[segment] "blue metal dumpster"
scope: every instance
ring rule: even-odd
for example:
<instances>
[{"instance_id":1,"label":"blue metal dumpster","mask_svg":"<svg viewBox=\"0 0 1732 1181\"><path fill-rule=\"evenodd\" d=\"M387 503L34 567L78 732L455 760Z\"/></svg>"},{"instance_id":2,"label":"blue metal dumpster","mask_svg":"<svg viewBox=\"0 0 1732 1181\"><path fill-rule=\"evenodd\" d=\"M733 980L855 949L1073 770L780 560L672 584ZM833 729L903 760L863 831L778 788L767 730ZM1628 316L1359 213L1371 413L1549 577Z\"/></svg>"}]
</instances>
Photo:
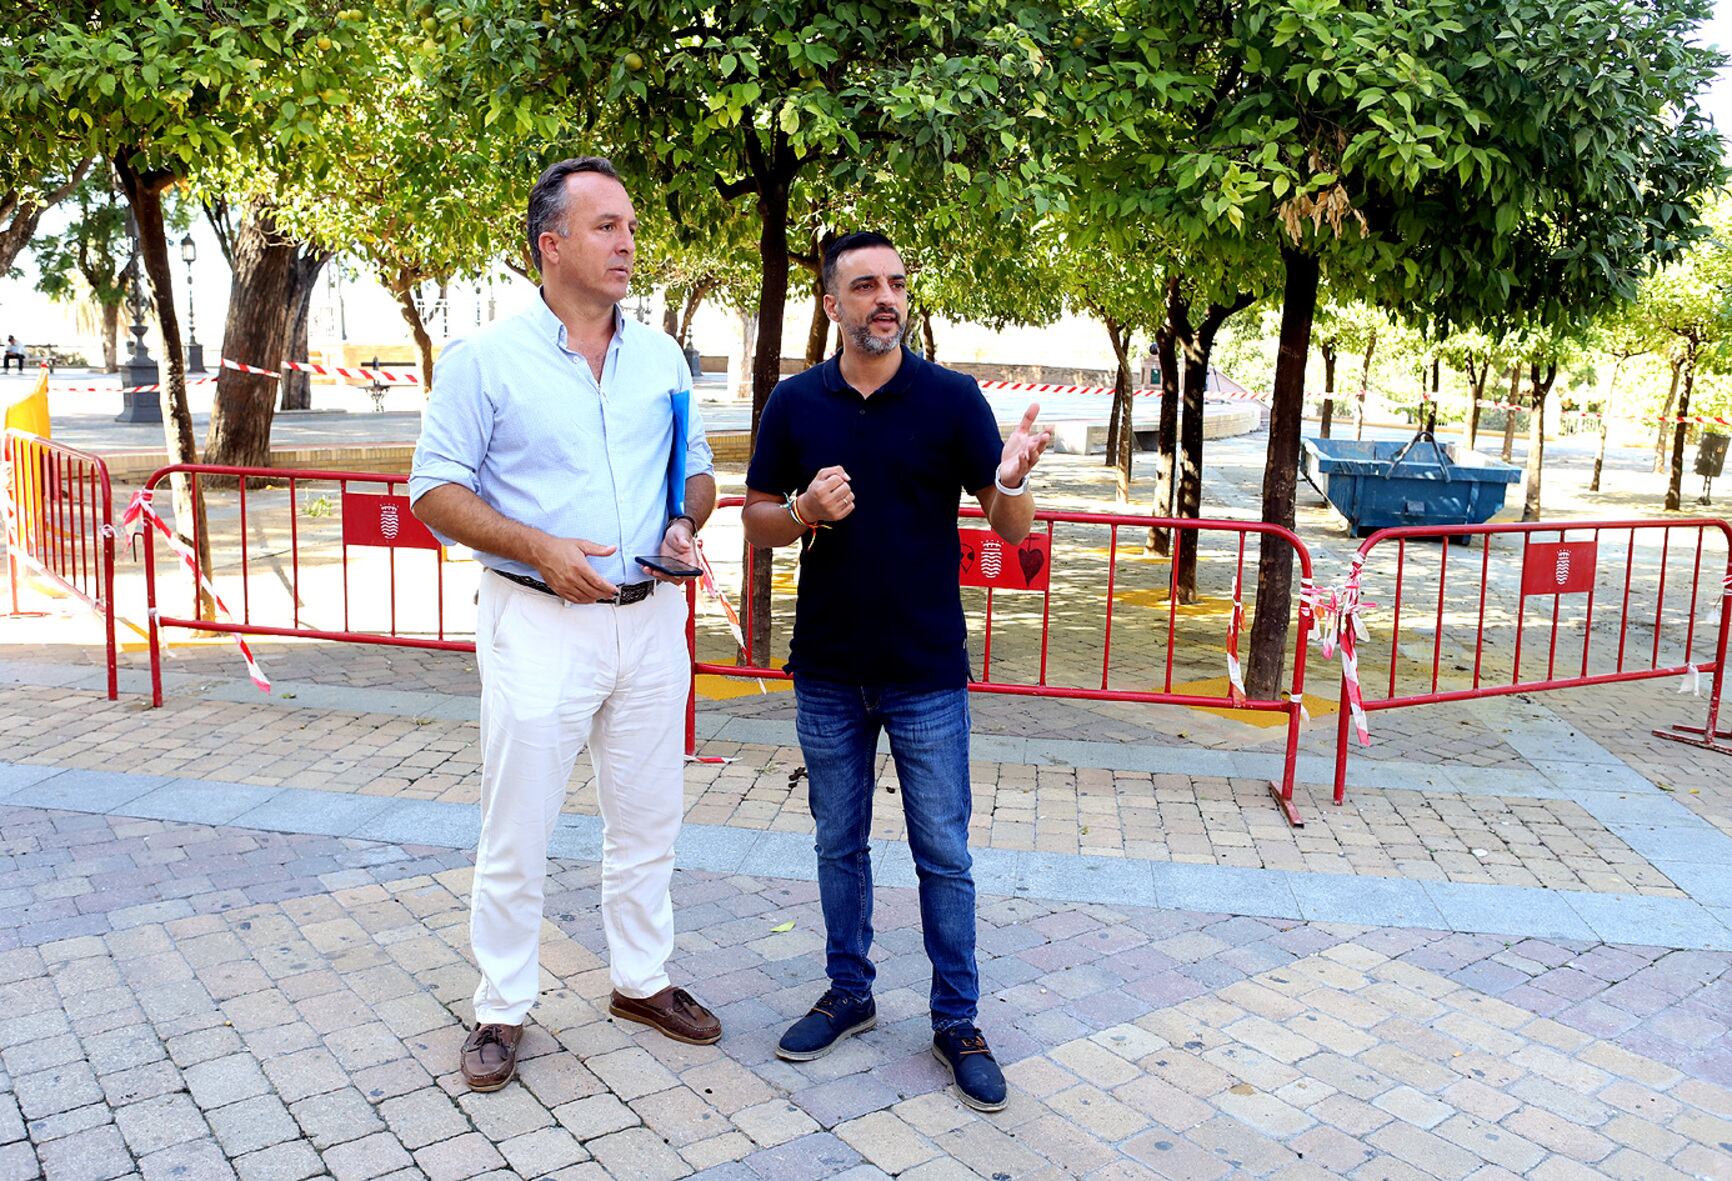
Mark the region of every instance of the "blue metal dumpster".
<instances>
[{"instance_id":1,"label":"blue metal dumpster","mask_svg":"<svg viewBox=\"0 0 1732 1181\"><path fill-rule=\"evenodd\" d=\"M1303 438L1302 468L1307 479L1347 521L1352 536L1364 536L1379 528L1400 525L1461 525L1485 523L1503 507L1507 488L1521 479L1522 469L1471 450L1459 453L1454 445L1438 444L1426 431L1407 442Z\"/></svg>"}]
</instances>

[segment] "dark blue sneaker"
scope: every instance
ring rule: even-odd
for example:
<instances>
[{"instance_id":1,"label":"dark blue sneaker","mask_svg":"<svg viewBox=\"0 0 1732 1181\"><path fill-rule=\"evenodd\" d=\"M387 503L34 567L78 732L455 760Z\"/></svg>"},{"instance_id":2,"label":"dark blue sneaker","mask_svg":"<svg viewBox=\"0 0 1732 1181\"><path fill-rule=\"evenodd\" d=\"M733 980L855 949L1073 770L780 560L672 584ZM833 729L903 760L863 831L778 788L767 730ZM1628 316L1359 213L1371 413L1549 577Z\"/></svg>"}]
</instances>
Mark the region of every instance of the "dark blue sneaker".
<instances>
[{"instance_id":1,"label":"dark blue sneaker","mask_svg":"<svg viewBox=\"0 0 1732 1181\"><path fill-rule=\"evenodd\" d=\"M876 1023L876 1007L871 997L853 998L830 988L805 1016L788 1029L779 1041L776 1051L778 1057L791 1061L809 1061L820 1057L829 1052L842 1039L873 1028Z\"/></svg>"},{"instance_id":2,"label":"dark blue sneaker","mask_svg":"<svg viewBox=\"0 0 1732 1181\"><path fill-rule=\"evenodd\" d=\"M967 1025L934 1032L933 1054L950 1072L959 1098L967 1105L977 1110L991 1112L1002 1110L1007 1104L1007 1085L1003 1074L993 1057L981 1032L973 1026Z\"/></svg>"}]
</instances>

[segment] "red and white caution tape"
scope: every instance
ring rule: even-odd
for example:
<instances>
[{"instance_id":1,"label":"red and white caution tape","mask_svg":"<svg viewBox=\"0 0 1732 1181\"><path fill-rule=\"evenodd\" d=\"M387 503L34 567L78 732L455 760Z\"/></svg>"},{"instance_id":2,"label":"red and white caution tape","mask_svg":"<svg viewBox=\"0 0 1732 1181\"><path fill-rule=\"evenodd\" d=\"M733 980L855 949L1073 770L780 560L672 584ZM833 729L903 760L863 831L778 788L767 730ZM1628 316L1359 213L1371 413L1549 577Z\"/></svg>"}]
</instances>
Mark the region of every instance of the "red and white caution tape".
<instances>
[{"instance_id":1,"label":"red and white caution tape","mask_svg":"<svg viewBox=\"0 0 1732 1181\"><path fill-rule=\"evenodd\" d=\"M144 530L146 522L162 536L192 574L196 582L205 589L219 611L233 621L233 616L209 579L201 569L196 556L189 546L179 538L154 509L151 490L140 490L135 492L122 517L122 525L132 528L135 532ZM232 633L233 639L245 660L250 678L261 691L269 693L271 683L256 661L242 633Z\"/></svg>"},{"instance_id":2,"label":"red and white caution tape","mask_svg":"<svg viewBox=\"0 0 1732 1181\"><path fill-rule=\"evenodd\" d=\"M221 368L248 374L272 377L279 377L282 375L277 371L251 366L225 357L221 359Z\"/></svg>"},{"instance_id":3,"label":"red and white caution tape","mask_svg":"<svg viewBox=\"0 0 1732 1181\"><path fill-rule=\"evenodd\" d=\"M110 393L128 393L159 392L166 388L166 383L159 382L140 386L122 387L108 385L98 386L50 386L50 393L83 393L87 392ZM215 375L186 382L188 388L212 384L219 380Z\"/></svg>"},{"instance_id":4,"label":"red and white caution tape","mask_svg":"<svg viewBox=\"0 0 1732 1181\"><path fill-rule=\"evenodd\" d=\"M977 383L983 391L1001 391L1056 395L1109 395L1115 393L1115 387L1093 386L989 380L982 380ZM1247 391L1242 393L1215 390L1205 392L1205 401L1237 401L1266 402L1269 398ZM1130 391L1133 397L1159 397L1163 391L1157 388L1137 388Z\"/></svg>"},{"instance_id":5,"label":"red and white caution tape","mask_svg":"<svg viewBox=\"0 0 1732 1181\"><path fill-rule=\"evenodd\" d=\"M1732 427L1732 418L1721 416L1655 416L1644 420L1650 422L1673 424L1683 423L1697 425L1716 425Z\"/></svg>"},{"instance_id":6,"label":"red and white caution tape","mask_svg":"<svg viewBox=\"0 0 1732 1181\"><path fill-rule=\"evenodd\" d=\"M1229 618L1226 645L1228 676L1230 687L1230 698L1237 707L1245 705L1247 697L1239 654L1239 644L1244 615L1240 574L1235 572L1231 612Z\"/></svg>"},{"instance_id":7,"label":"red and white caution tape","mask_svg":"<svg viewBox=\"0 0 1732 1181\"><path fill-rule=\"evenodd\" d=\"M400 384L420 384L419 375L412 373L400 373L383 370L318 365L308 362L285 360L283 364L284 369L324 376L335 376L350 380Z\"/></svg>"},{"instance_id":8,"label":"red and white caution tape","mask_svg":"<svg viewBox=\"0 0 1732 1181\"><path fill-rule=\"evenodd\" d=\"M1301 580L1302 596L1309 595L1314 617L1317 621L1317 642L1325 660L1331 659L1339 649L1348 704L1360 744L1369 747L1369 734L1357 665L1357 642L1367 636L1361 613L1367 605L1362 601L1360 584L1365 557L1364 553L1355 553L1348 578L1340 590L1319 591L1306 580Z\"/></svg>"},{"instance_id":9,"label":"red and white caution tape","mask_svg":"<svg viewBox=\"0 0 1732 1181\"><path fill-rule=\"evenodd\" d=\"M746 653L747 647L739 615L722 590L699 540L697 544L698 563L701 569L700 584L704 592L716 603L741 651ZM761 678L757 682L761 694L767 694L767 688Z\"/></svg>"}]
</instances>

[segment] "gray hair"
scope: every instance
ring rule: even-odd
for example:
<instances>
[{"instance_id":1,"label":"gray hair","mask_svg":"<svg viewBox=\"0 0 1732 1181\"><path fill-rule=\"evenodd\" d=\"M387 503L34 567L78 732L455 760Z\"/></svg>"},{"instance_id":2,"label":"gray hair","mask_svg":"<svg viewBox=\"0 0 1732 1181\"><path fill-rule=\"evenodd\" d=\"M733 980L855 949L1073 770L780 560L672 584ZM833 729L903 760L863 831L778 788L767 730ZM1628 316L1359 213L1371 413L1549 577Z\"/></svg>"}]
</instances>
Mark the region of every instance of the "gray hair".
<instances>
[{"instance_id":1,"label":"gray hair","mask_svg":"<svg viewBox=\"0 0 1732 1181\"><path fill-rule=\"evenodd\" d=\"M567 211L567 192L565 182L568 177L582 173L595 173L619 180L619 174L610 160L599 156L581 156L560 161L548 167L541 175L532 189L529 197L526 224L528 244L533 263L537 271L541 270L542 262L539 238L543 233L551 231L563 235L562 225Z\"/></svg>"}]
</instances>

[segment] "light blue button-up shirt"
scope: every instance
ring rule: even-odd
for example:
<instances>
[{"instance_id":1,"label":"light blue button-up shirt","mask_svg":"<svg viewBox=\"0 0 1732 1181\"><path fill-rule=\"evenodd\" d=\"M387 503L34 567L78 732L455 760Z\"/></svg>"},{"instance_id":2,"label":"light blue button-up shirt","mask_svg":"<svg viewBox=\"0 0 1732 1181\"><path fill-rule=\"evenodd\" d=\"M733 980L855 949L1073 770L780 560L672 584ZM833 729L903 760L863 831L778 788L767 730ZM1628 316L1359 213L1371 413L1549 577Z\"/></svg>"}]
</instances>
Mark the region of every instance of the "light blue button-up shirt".
<instances>
[{"instance_id":1,"label":"light blue button-up shirt","mask_svg":"<svg viewBox=\"0 0 1732 1181\"><path fill-rule=\"evenodd\" d=\"M444 483L465 486L503 516L558 537L579 538L618 548L613 556L590 559L601 575L619 586L649 577L631 558L659 553L668 520L669 467L674 441L673 396L692 387L685 355L671 336L615 312L615 328L599 383L583 355L568 348L565 326L538 295L531 307L472 336L451 342L440 356L434 389L425 411L409 484L412 501ZM685 447L686 477L712 472L713 463L696 400L691 398ZM493 569L539 577L533 567L479 551L476 558Z\"/></svg>"}]
</instances>

